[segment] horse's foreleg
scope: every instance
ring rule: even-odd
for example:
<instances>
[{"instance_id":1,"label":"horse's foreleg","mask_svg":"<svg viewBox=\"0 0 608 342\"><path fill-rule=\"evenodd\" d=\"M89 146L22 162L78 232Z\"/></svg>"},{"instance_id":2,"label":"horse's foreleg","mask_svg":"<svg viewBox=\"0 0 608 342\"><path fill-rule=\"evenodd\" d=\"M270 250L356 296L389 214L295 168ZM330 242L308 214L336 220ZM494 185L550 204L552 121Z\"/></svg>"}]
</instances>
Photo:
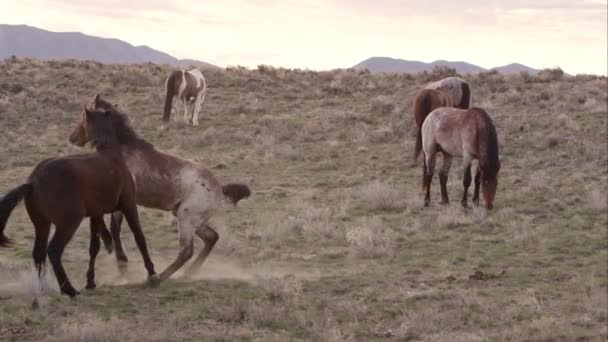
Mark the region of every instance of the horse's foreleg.
<instances>
[{"instance_id":1,"label":"horse's foreleg","mask_svg":"<svg viewBox=\"0 0 608 342\"><path fill-rule=\"evenodd\" d=\"M448 153L443 153L443 161L442 168L439 174L441 192L442 200L441 204L445 205L449 204L449 200L447 190L447 183L449 172L451 165L452 161L452 157L447 154Z\"/></svg>"},{"instance_id":2,"label":"horse's foreleg","mask_svg":"<svg viewBox=\"0 0 608 342\"><path fill-rule=\"evenodd\" d=\"M474 183L474 191L473 198L472 200L475 206L479 206L479 197L480 181L481 176L479 168L477 168L476 171Z\"/></svg>"},{"instance_id":3,"label":"horse's foreleg","mask_svg":"<svg viewBox=\"0 0 608 342\"><path fill-rule=\"evenodd\" d=\"M463 195L461 201L462 207L467 208L468 206L468 189L471 183L471 172L470 167L471 169L472 158L469 154L465 152L463 156L462 164L463 178Z\"/></svg>"},{"instance_id":4,"label":"horse's foreleg","mask_svg":"<svg viewBox=\"0 0 608 342\"><path fill-rule=\"evenodd\" d=\"M87 282L86 289L93 289L96 287L95 280L95 261L100 249L100 238L101 230L105 228L105 224L103 221L103 217L91 217L90 222L90 239L89 254L90 258L89 263L89 267L87 273Z\"/></svg>"},{"instance_id":5,"label":"horse's foreleg","mask_svg":"<svg viewBox=\"0 0 608 342\"><path fill-rule=\"evenodd\" d=\"M203 91L197 95L195 102L195 105L193 115L193 126L198 126L199 124L199 118L202 104L204 100L206 91Z\"/></svg>"},{"instance_id":6,"label":"horse's foreleg","mask_svg":"<svg viewBox=\"0 0 608 342\"><path fill-rule=\"evenodd\" d=\"M199 254L192 264L185 273L191 274L197 271L202 265L214 247L219 238L219 234L211 228L207 223L197 228L195 234L204 241L204 247Z\"/></svg>"},{"instance_id":7,"label":"horse's foreleg","mask_svg":"<svg viewBox=\"0 0 608 342\"><path fill-rule=\"evenodd\" d=\"M189 103L188 99L182 99L182 103L184 108L184 121L187 122L189 121Z\"/></svg>"},{"instance_id":8,"label":"horse's foreleg","mask_svg":"<svg viewBox=\"0 0 608 342\"><path fill-rule=\"evenodd\" d=\"M468 190L471 183L471 169L470 165L464 167L463 181L463 185L464 189L462 198L461 202L464 208L468 208Z\"/></svg>"},{"instance_id":9,"label":"horse's foreleg","mask_svg":"<svg viewBox=\"0 0 608 342\"><path fill-rule=\"evenodd\" d=\"M121 226L123 219L123 215L119 210L111 214L111 229L110 227L112 237L115 247L115 255L120 273L124 275L127 271L127 267L128 259L124 251L121 240L120 236L121 232Z\"/></svg>"},{"instance_id":10,"label":"horse's foreleg","mask_svg":"<svg viewBox=\"0 0 608 342\"><path fill-rule=\"evenodd\" d=\"M100 236L104 243L104 245L109 255L113 252L113 245L112 236L105 223L103 219L103 217L100 221L99 228ZM92 226L92 221L91 224Z\"/></svg>"},{"instance_id":11,"label":"horse's foreleg","mask_svg":"<svg viewBox=\"0 0 608 342\"><path fill-rule=\"evenodd\" d=\"M186 219L181 215L178 214L179 238L179 251L177 257L174 262L167 267L160 275L160 280L162 281L167 279L185 264L193 255L193 235L195 231L195 226L190 219Z\"/></svg>"},{"instance_id":12,"label":"horse's foreleg","mask_svg":"<svg viewBox=\"0 0 608 342\"><path fill-rule=\"evenodd\" d=\"M121 205L121 209L134 236L138 248L143 258L146 270L148 271L148 278L152 285L156 284L158 278L155 271L153 262L151 260L148 250L146 241L139 220L137 208L134 202L127 201Z\"/></svg>"}]
</instances>

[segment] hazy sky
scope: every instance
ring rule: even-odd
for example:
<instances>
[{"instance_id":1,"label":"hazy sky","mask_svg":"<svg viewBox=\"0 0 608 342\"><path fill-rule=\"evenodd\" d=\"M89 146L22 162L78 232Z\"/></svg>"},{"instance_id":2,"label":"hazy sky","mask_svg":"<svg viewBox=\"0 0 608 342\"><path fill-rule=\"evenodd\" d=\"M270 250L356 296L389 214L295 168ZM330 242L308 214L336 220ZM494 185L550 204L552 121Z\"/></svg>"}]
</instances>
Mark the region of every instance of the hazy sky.
<instances>
[{"instance_id":1,"label":"hazy sky","mask_svg":"<svg viewBox=\"0 0 608 342\"><path fill-rule=\"evenodd\" d=\"M92 35L122 39L136 45L146 45L181 58L194 58L220 65L241 65L252 67L262 64L315 70L349 67L369 57L384 56L429 62L438 59L467 61L485 67L491 67L518 62L537 68L561 66L568 73L607 73L607 0L346 0L176 0L172 1L154 0L0 0L0 24L26 24L54 31L78 31Z\"/></svg>"}]
</instances>

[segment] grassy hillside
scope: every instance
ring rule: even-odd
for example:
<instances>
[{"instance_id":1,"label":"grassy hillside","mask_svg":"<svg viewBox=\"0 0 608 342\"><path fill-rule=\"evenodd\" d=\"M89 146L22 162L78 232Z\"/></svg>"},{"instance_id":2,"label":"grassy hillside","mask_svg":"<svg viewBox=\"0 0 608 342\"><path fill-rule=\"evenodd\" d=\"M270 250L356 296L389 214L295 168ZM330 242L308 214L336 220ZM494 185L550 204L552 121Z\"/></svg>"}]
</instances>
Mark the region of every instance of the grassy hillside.
<instances>
[{"instance_id":1,"label":"grassy hillside","mask_svg":"<svg viewBox=\"0 0 608 342\"><path fill-rule=\"evenodd\" d=\"M462 192L458 160L453 165L448 188L453 203L448 207L440 206L438 180L434 181L431 207L423 209L418 168L412 162L414 139L410 109L413 94L427 82L447 75L376 75L354 71L313 72L270 68L211 70L205 73L209 87L199 128L173 122L169 130L159 131L165 78L171 70L151 64L126 66L81 62L39 62L31 60L9 60L0 64L0 194L23 182L34 165L43 158L83 151L66 142L83 104L99 91L129 115L137 132L160 148L207 165L224 182L243 181L251 185L254 195L236 208L224 208L211 219L221 238L199 275L176 276L157 288L144 287L145 269L127 227L122 231L130 259L130 278L120 279L112 256L102 251L98 260L98 288L71 300L53 291L42 298L39 310L31 310L32 295L41 292L30 270L34 231L22 205L16 209L5 232L19 243L13 248L0 250L0 340L104 341L295 340L338 341L388 340L461 341L604 341L607 335L607 183L607 79L590 76L564 77L559 71L545 71L537 76L484 73L464 77L473 85L473 104L487 109L494 119L499 135L502 165L494 211L463 211L457 202ZM142 224L158 270L169 264L177 253L177 228L170 214L141 207ZM64 263L75 286L83 289L88 258L88 227L84 223L64 253Z\"/></svg>"}]
</instances>

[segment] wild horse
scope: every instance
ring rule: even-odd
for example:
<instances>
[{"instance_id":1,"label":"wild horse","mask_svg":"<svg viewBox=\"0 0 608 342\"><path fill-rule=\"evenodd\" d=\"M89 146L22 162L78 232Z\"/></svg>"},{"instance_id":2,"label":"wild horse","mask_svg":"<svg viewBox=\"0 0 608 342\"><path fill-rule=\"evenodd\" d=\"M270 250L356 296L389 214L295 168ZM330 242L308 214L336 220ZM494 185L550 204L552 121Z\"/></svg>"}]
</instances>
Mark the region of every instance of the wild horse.
<instances>
[{"instance_id":1,"label":"wild horse","mask_svg":"<svg viewBox=\"0 0 608 342\"><path fill-rule=\"evenodd\" d=\"M103 214L119 211L124 214L133 233L138 247L142 255L151 282L158 283L158 278L149 255L144 235L140 226L135 199L135 186L120 149L119 139L113 128L110 113L101 109L90 112L86 107L78 126L95 148L96 152L47 159L37 164L25 183L12 190L0 200L0 245L7 246L11 242L3 233L10 214L23 198L27 212L35 228L35 238L33 257L39 276L43 278L47 252L62 293L72 297L78 294L70 282L61 263L61 258L66 245L71 239L84 217L91 217L91 237L89 270L87 274L87 288L94 288L94 264L99 248L99 234L106 229L103 220ZM50 225L55 224L55 233L49 243ZM102 234L107 244L108 236Z\"/></svg>"}]
</instances>

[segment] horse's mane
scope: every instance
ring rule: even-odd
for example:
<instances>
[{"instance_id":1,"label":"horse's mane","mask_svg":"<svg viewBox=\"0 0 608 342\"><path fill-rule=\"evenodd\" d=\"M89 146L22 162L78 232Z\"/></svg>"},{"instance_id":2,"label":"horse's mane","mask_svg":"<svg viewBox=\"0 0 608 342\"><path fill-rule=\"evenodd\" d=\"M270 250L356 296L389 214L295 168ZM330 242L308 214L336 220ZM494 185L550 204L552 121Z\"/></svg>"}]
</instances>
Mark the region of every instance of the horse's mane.
<instances>
[{"instance_id":1,"label":"horse's mane","mask_svg":"<svg viewBox=\"0 0 608 342\"><path fill-rule=\"evenodd\" d=\"M102 109L110 113L112 120L112 125L117 137L119 144L141 148L151 148L154 146L137 135L137 134L131 126L127 115L119 111L115 106L100 98L98 98L95 103L96 109Z\"/></svg>"},{"instance_id":2,"label":"horse's mane","mask_svg":"<svg viewBox=\"0 0 608 342\"><path fill-rule=\"evenodd\" d=\"M477 117L481 122L478 121L478 129L483 127L484 134L478 135L478 139L480 155L480 161L484 167L483 175L485 179L493 179L499 171L499 150L497 134L492 118L488 115L486 111L478 107L474 107L469 110L477 113Z\"/></svg>"},{"instance_id":3,"label":"horse's mane","mask_svg":"<svg viewBox=\"0 0 608 342\"><path fill-rule=\"evenodd\" d=\"M132 146L142 148L150 148L154 146L137 135L137 134L131 126L127 115L118 111L113 111L111 115L113 127L116 133L119 143L122 145Z\"/></svg>"}]
</instances>

